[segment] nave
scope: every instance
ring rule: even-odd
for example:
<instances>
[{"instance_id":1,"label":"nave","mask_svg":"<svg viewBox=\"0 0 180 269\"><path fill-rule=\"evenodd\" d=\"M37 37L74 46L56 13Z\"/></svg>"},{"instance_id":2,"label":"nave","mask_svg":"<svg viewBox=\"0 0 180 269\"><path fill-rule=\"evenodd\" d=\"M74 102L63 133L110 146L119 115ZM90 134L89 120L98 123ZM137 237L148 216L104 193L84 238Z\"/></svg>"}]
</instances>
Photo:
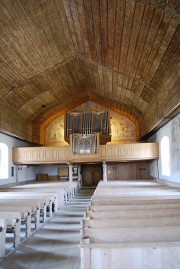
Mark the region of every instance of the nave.
<instances>
[{"instance_id":1,"label":"nave","mask_svg":"<svg viewBox=\"0 0 180 269\"><path fill-rule=\"evenodd\" d=\"M89 203L91 197L94 191L94 188L82 188L79 193L75 196L65 205L57 210L53 217L40 228L33 234L23 243L12 252L3 259L0 263L0 269L52 269L56 268L67 269L80 269L80 250L78 246L80 239L80 221L83 217Z\"/></svg>"}]
</instances>

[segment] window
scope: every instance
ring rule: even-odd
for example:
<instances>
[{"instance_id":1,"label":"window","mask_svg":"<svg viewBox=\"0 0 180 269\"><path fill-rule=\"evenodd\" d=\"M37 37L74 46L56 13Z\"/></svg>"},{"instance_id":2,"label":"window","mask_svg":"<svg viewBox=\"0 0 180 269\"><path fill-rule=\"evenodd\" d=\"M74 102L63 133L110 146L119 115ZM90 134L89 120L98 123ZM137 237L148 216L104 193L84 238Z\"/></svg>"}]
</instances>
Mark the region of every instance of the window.
<instances>
[{"instance_id":1,"label":"window","mask_svg":"<svg viewBox=\"0 0 180 269\"><path fill-rule=\"evenodd\" d=\"M2 143L0 143L0 179L4 179L8 178L8 148L6 144Z\"/></svg>"},{"instance_id":2,"label":"window","mask_svg":"<svg viewBox=\"0 0 180 269\"><path fill-rule=\"evenodd\" d=\"M161 159L162 171L162 175L166 176L170 176L170 157L169 142L169 138L166 136L164 136L161 140L161 145L160 143L161 149L160 147L161 153Z\"/></svg>"}]
</instances>

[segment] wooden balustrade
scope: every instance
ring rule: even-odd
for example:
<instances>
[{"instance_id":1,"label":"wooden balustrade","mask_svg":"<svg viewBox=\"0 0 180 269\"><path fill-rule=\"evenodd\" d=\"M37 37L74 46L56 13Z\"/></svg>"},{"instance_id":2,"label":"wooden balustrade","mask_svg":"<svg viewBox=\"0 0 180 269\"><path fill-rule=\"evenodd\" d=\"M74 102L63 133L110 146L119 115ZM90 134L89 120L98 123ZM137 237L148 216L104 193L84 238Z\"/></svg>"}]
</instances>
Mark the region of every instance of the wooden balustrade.
<instances>
[{"instance_id":1,"label":"wooden balustrade","mask_svg":"<svg viewBox=\"0 0 180 269\"><path fill-rule=\"evenodd\" d=\"M99 146L97 154L73 154L71 148L72 147L33 147L17 148L13 148L13 154L12 156L14 164L49 164L73 162L75 163L82 162L100 162L104 161L115 162L130 161L145 160L149 160L158 159L159 155L158 150L158 143L135 143L133 144L107 145L103 145Z\"/></svg>"},{"instance_id":2,"label":"wooden balustrade","mask_svg":"<svg viewBox=\"0 0 180 269\"><path fill-rule=\"evenodd\" d=\"M24 147L20 148L13 148L12 157L14 163L17 164L32 164L61 163L65 163L69 161L70 160L71 152L70 147Z\"/></svg>"},{"instance_id":3,"label":"wooden balustrade","mask_svg":"<svg viewBox=\"0 0 180 269\"><path fill-rule=\"evenodd\" d=\"M100 157L102 160L109 161L123 161L142 160L147 160L158 159L158 144L156 143L133 143L133 144L105 145L100 146Z\"/></svg>"}]
</instances>

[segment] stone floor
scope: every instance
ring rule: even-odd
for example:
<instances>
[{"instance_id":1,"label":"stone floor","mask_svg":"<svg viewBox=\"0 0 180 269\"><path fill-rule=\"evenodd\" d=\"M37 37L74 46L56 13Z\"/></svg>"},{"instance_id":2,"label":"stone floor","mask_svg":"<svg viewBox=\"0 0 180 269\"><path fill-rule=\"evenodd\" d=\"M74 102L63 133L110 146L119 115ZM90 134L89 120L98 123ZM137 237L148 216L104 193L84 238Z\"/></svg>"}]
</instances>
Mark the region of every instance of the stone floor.
<instances>
[{"instance_id":1,"label":"stone floor","mask_svg":"<svg viewBox=\"0 0 180 269\"><path fill-rule=\"evenodd\" d=\"M11 253L5 258L0 263L0 269L70 269L80 269L80 251L78 247L79 242L80 238L80 220L81 220L89 202L90 198L93 193L94 189L81 189L80 193L75 197L66 205L63 208L59 209L49 222L46 223L43 227L39 229L27 240L20 245L15 251Z\"/></svg>"}]
</instances>

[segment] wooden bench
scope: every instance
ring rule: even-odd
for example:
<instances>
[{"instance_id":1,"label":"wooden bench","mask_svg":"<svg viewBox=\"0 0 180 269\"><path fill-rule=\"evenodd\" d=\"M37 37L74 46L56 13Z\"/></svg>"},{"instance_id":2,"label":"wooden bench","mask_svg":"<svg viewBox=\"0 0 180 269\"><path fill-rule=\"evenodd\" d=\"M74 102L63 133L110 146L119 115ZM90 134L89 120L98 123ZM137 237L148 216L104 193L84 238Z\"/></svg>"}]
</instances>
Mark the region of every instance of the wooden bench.
<instances>
[{"instance_id":1,"label":"wooden bench","mask_svg":"<svg viewBox=\"0 0 180 269\"><path fill-rule=\"evenodd\" d=\"M180 195L177 196L173 195L168 195L166 196L135 196L129 197L131 196L123 197L114 196L110 197L93 197L91 200L91 205L124 205L131 204L131 205L135 203L136 204L154 204L161 203L159 204L167 203L167 201L170 201L172 203L179 203L180 197Z\"/></svg>"},{"instance_id":2,"label":"wooden bench","mask_svg":"<svg viewBox=\"0 0 180 269\"><path fill-rule=\"evenodd\" d=\"M44 208L43 222L45 222L47 217L47 208L49 208L49 212L50 218L52 215L52 203L55 203L56 205L56 197L54 193L46 193L28 192L14 192L8 191L10 192L1 192L1 199L16 199L16 198L20 200L21 198L22 200L27 199L33 200L39 199L44 200L44 202L46 206L46 208Z\"/></svg>"},{"instance_id":3,"label":"wooden bench","mask_svg":"<svg viewBox=\"0 0 180 269\"><path fill-rule=\"evenodd\" d=\"M35 229L39 228L44 222L44 216L46 213L46 205L44 199L35 199L37 200L31 199L23 199L13 198L9 198L5 197L7 198L0 198L0 205L8 205L16 207L17 206L22 206L22 205L26 206L30 206L32 210L31 217L31 219L34 218L35 224ZM42 220L42 222L40 222L40 216L43 215Z\"/></svg>"},{"instance_id":4,"label":"wooden bench","mask_svg":"<svg viewBox=\"0 0 180 269\"><path fill-rule=\"evenodd\" d=\"M0 217L1 219L5 219L7 223L7 229L11 229L14 235L14 239L13 246L16 248L20 243L20 237L21 221L21 214L18 210L13 212L12 211L8 211L4 212L0 211Z\"/></svg>"},{"instance_id":5,"label":"wooden bench","mask_svg":"<svg viewBox=\"0 0 180 269\"><path fill-rule=\"evenodd\" d=\"M147 218L149 217L137 218L130 218L128 219L124 218L120 218L108 219L110 218L104 219L97 219L85 218L81 220L81 229L88 228L97 228L101 229L102 227L105 228L111 228L126 227L152 227L171 226L180 226L180 216L164 216L162 217L155 217Z\"/></svg>"},{"instance_id":6,"label":"wooden bench","mask_svg":"<svg viewBox=\"0 0 180 269\"><path fill-rule=\"evenodd\" d=\"M39 183L20 185L21 186L16 186L15 189L24 189L28 190L28 189L32 191L33 190L42 192L46 192L50 191L53 192L53 191L57 193L57 207L61 207L78 192L79 188L79 187L78 183L71 183L53 182L45 182L47 183L43 183L37 184Z\"/></svg>"},{"instance_id":7,"label":"wooden bench","mask_svg":"<svg viewBox=\"0 0 180 269\"><path fill-rule=\"evenodd\" d=\"M30 236L31 232L31 208L27 206L18 206L0 205L0 212L17 212L17 211L21 213L21 224L25 225L25 236L28 237Z\"/></svg>"},{"instance_id":8,"label":"wooden bench","mask_svg":"<svg viewBox=\"0 0 180 269\"><path fill-rule=\"evenodd\" d=\"M81 239L80 243L81 253L81 269L124 269L131 268L135 269L144 268L148 269L161 268L166 269L179 267L180 239L180 194L178 190L167 187L161 187L161 185L151 182L129 182L114 182L108 183L100 182L91 200L91 204L86 212L85 217L81 222ZM171 258L173 252L173 261Z\"/></svg>"},{"instance_id":9,"label":"wooden bench","mask_svg":"<svg viewBox=\"0 0 180 269\"><path fill-rule=\"evenodd\" d=\"M179 242L147 243L125 243L102 243L99 242L95 243L88 243L90 244L82 243L80 244L81 258L81 269L133 269L137 269L141 268L150 269L154 269L161 268L166 269L175 268L179 268L179 262L180 244Z\"/></svg>"},{"instance_id":10,"label":"wooden bench","mask_svg":"<svg viewBox=\"0 0 180 269\"><path fill-rule=\"evenodd\" d=\"M172 242L180 242L180 226L176 225L177 226L171 226L163 227L165 226L155 227L129 227L107 228L103 228L99 229L95 228L84 228L83 231L82 235L82 239L85 238L89 237L89 243L120 243L124 244L129 243L149 243Z\"/></svg>"},{"instance_id":11,"label":"wooden bench","mask_svg":"<svg viewBox=\"0 0 180 269\"><path fill-rule=\"evenodd\" d=\"M127 218L146 217L146 218L149 217L149 218L154 217L173 216L180 216L180 212L179 208L172 208L164 210L157 208L159 209L145 209L127 210L111 211L107 211L97 212L87 211L85 216L94 219L102 219L113 218L111 219L118 218Z\"/></svg>"},{"instance_id":12,"label":"wooden bench","mask_svg":"<svg viewBox=\"0 0 180 269\"><path fill-rule=\"evenodd\" d=\"M130 210L143 209L155 209L160 208L158 209L176 208L180 208L180 200L176 200L176 203L173 199L173 202L169 201L169 202L164 201L164 203L159 203L159 202L151 204L145 202L145 203L140 204L136 204L136 202L135 202L132 204L108 205L98 205L90 206L88 207L88 211L96 212L107 211L112 211L127 210L132 209Z\"/></svg>"}]
</instances>

